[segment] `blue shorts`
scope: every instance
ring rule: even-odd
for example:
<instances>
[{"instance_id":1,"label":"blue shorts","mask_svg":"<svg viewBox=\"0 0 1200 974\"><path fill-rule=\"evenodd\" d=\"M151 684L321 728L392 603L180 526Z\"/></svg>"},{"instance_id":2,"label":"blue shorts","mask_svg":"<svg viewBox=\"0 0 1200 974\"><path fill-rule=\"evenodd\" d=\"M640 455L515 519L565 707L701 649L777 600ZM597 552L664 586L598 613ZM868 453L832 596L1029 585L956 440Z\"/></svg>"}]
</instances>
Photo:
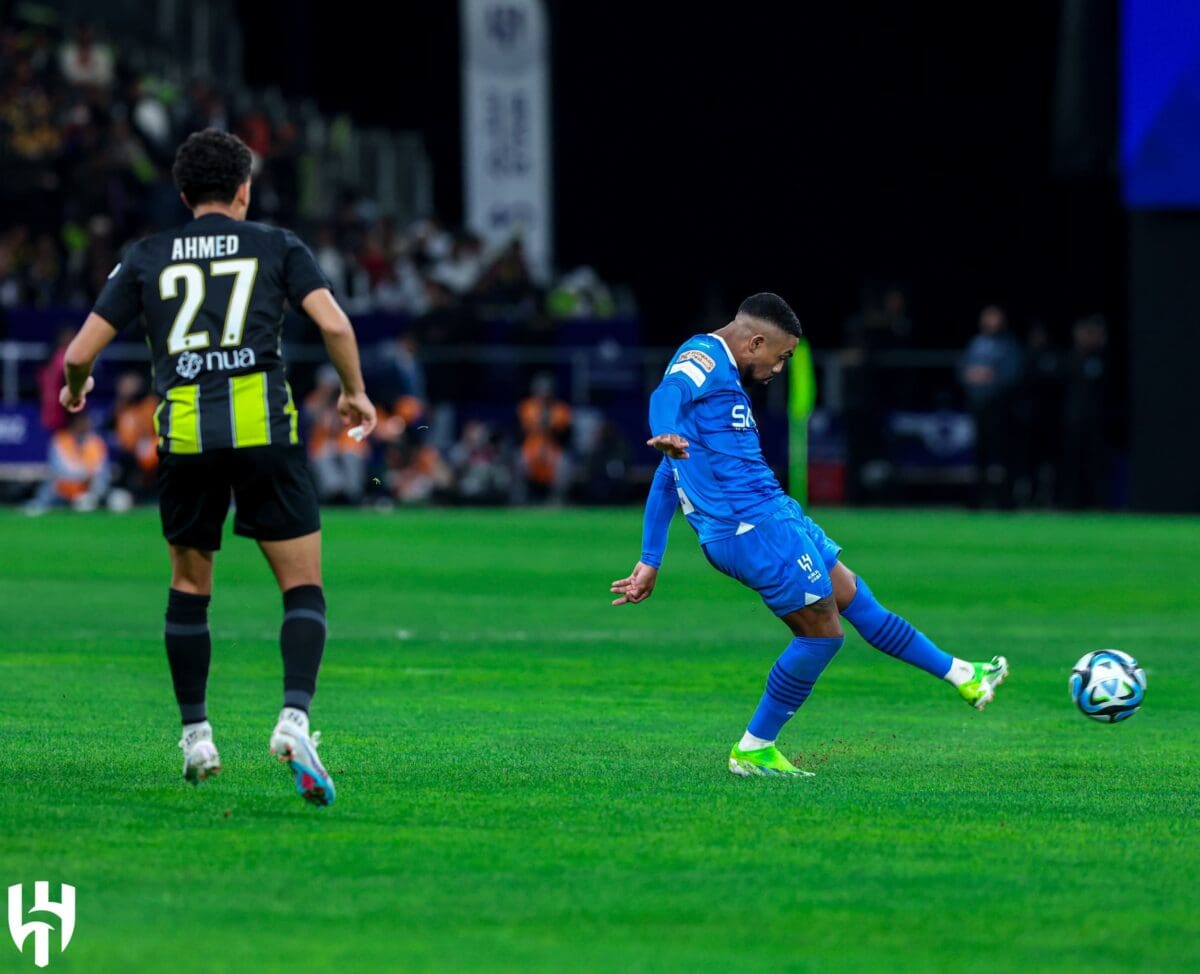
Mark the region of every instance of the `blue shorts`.
<instances>
[{"instance_id":1,"label":"blue shorts","mask_svg":"<svg viewBox=\"0 0 1200 974\"><path fill-rule=\"evenodd\" d=\"M779 617L833 595L831 572L842 550L794 501L771 518L738 535L710 542L702 546L705 556L718 570L758 592L767 606Z\"/></svg>"}]
</instances>

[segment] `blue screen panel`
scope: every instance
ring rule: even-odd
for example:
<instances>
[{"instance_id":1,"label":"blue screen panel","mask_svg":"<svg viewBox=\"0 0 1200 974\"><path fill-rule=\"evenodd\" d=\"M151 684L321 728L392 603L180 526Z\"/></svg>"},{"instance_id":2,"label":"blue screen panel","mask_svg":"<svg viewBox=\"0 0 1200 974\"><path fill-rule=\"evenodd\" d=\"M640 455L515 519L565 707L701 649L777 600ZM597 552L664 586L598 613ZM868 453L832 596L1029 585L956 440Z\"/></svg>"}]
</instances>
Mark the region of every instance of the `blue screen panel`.
<instances>
[{"instance_id":1,"label":"blue screen panel","mask_svg":"<svg viewBox=\"0 0 1200 974\"><path fill-rule=\"evenodd\" d=\"M1122 192L1126 205L1134 209L1200 208L1200 0L1123 0L1121 21L1120 140Z\"/></svg>"}]
</instances>

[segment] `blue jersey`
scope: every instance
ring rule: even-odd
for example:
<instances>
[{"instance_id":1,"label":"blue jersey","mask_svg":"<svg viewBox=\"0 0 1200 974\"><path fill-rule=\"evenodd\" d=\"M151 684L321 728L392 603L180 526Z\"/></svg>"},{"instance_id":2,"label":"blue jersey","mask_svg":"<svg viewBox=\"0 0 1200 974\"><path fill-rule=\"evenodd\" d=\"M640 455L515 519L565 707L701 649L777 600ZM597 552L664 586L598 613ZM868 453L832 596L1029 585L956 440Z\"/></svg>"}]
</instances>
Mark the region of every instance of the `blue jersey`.
<instances>
[{"instance_id":1,"label":"blue jersey","mask_svg":"<svg viewBox=\"0 0 1200 974\"><path fill-rule=\"evenodd\" d=\"M703 544L743 533L756 524L772 517L790 502L764 457L749 398L742 385L733 355L722 338L712 334L694 336L679 348L667 369L658 391L679 393L655 397L656 404L652 404L650 420L652 434L676 433L689 442L689 460L669 460L682 510Z\"/></svg>"}]
</instances>

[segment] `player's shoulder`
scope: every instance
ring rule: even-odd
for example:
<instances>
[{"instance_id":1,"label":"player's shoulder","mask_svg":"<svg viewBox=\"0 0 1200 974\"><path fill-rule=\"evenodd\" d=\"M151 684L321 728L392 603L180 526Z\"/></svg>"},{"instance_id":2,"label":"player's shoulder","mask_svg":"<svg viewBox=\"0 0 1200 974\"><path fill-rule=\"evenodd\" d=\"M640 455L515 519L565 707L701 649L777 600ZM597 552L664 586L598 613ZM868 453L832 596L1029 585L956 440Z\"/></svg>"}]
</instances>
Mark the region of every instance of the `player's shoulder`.
<instances>
[{"instance_id":1,"label":"player's shoulder","mask_svg":"<svg viewBox=\"0 0 1200 974\"><path fill-rule=\"evenodd\" d=\"M698 334L691 337L681 344L672 357L667 369L667 376L680 373L688 377L699 387L708 383L711 378L715 384L722 384L727 377L728 352L720 339L710 334Z\"/></svg>"},{"instance_id":2,"label":"player's shoulder","mask_svg":"<svg viewBox=\"0 0 1200 974\"><path fill-rule=\"evenodd\" d=\"M129 243L120 252L118 261L109 274L107 279L112 280L125 273L140 274L155 263L163 263L155 256L167 245L159 238L164 238L168 232L165 231L145 236Z\"/></svg>"},{"instance_id":3,"label":"player's shoulder","mask_svg":"<svg viewBox=\"0 0 1200 974\"><path fill-rule=\"evenodd\" d=\"M239 223L238 232L244 239L257 242L264 246L273 247L282 251L296 244L299 240L298 236L287 228L255 221L244 220Z\"/></svg>"},{"instance_id":4,"label":"player's shoulder","mask_svg":"<svg viewBox=\"0 0 1200 974\"><path fill-rule=\"evenodd\" d=\"M720 372L719 367L727 360L726 352L720 340L711 334L698 334L691 337L681 344L672 357L671 364L677 364L683 362L694 362L707 373Z\"/></svg>"}]
</instances>

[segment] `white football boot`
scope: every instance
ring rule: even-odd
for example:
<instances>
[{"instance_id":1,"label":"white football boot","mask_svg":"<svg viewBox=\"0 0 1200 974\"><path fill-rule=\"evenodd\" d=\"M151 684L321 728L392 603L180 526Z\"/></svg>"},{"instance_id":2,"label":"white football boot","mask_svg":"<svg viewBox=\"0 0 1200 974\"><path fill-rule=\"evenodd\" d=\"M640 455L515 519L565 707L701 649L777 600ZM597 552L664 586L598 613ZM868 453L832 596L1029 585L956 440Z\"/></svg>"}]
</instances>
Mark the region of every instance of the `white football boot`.
<instances>
[{"instance_id":1,"label":"white football boot","mask_svg":"<svg viewBox=\"0 0 1200 974\"><path fill-rule=\"evenodd\" d=\"M185 780L195 785L206 779L218 775L221 770L220 758L212 740L212 728L207 720L197 724L187 725L179 745L184 754L183 776Z\"/></svg>"},{"instance_id":2,"label":"white football boot","mask_svg":"<svg viewBox=\"0 0 1200 974\"><path fill-rule=\"evenodd\" d=\"M297 791L307 801L318 806L326 806L335 802L336 790L332 779L318 758L316 749L320 739L319 731L310 736L308 715L304 711L291 707L284 707L270 740L270 751L282 763L286 763L293 772Z\"/></svg>"}]
</instances>

